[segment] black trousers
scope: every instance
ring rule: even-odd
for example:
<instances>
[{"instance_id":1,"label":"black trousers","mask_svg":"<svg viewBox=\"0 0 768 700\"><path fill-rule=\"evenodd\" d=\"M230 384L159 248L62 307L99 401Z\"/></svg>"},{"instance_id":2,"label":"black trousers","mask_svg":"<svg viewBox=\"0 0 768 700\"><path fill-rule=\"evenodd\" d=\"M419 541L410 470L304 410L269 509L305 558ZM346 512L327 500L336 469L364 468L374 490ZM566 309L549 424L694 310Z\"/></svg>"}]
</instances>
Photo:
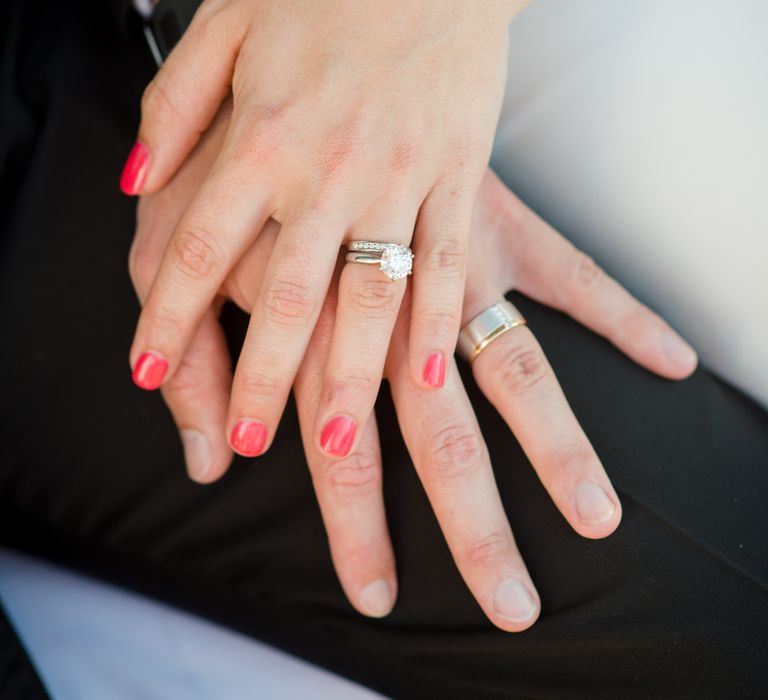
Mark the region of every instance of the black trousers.
<instances>
[{"instance_id":1,"label":"black trousers","mask_svg":"<svg viewBox=\"0 0 768 700\"><path fill-rule=\"evenodd\" d=\"M486 620L459 577L402 442L386 387L377 405L385 464L384 489L400 578L399 602L386 620L365 620L348 605L336 580L300 444L295 411L290 405L271 452L256 460L237 459L223 480L206 488L187 480L175 428L160 396L136 390L130 381L127 356L138 309L125 268L136 204L120 196L116 181L138 123L138 98L154 69L136 26L121 29L104 6L55 2L35 17L27 3L10 5L2 47L0 318L0 538L3 543L52 558L208 616L398 698L753 698L768 694L768 532L764 505L768 499L768 414L703 369L682 384L663 381L632 364L609 345L560 314L515 297L543 345L576 412L612 477L625 511L618 531L606 539L592 542L575 534L556 510L510 432L466 375L465 379L490 450L507 513L542 600L542 616L532 629L518 634L501 633ZM234 348L243 334L244 316L228 308L224 317Z\"/></svg>"}]
</instances>

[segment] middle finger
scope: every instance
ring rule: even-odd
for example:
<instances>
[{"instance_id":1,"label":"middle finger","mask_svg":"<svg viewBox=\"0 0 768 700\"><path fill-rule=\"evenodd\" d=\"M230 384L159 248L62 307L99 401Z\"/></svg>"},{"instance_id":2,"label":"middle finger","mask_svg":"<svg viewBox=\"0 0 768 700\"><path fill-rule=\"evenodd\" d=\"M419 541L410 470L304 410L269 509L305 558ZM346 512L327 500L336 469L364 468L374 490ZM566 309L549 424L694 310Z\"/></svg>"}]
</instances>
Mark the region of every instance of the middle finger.
<instances>
[{"instance_id":1,"label":"middle finger","mask_svg":"<svg viewBox=\"0 0 768 700\"><path fill-rule=\"evenodd\" d=\"M267 449L273 438L290 390L315 325L334 270L343 228L330 213L331 208L318 214L301 214L283 224L270 256L253 310L234 378L229 414L228 425L231 447L243 456L258 456Z\"/></svg>"},{"instance_id":2,"label":"middle finger","mask_svg":"<svg viewBox=\"0 0 768 700\"><path fill-rule=\"evenodd\" d=\"M339 298L332 342L315 429L316 443L331 458L344 458L354 447L358 429L366 423L370 415L379 389L388 347L405 289L407 278L392 280L377 265L347 262L342 270L339 285ZM412 207L399 208L399 221L378 221L355 229L367 232L367 241L391 243L408 242L412 233L417 210L415 202ZM387 240L387 231L407 232L398 240Z\"/></svg>"}]
</instances>

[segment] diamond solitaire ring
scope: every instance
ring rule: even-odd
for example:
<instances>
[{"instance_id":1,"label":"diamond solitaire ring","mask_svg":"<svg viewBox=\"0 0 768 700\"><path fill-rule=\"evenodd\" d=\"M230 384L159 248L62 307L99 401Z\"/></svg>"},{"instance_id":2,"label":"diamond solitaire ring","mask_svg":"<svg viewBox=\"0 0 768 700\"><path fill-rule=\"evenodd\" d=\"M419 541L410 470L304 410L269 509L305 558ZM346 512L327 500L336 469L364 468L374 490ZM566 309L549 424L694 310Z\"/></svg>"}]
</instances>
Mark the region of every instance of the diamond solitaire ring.
<instances>
[{"instance_id":1,"label":"diamond solitaire ring","mask_svg":"<svg viewBox=\"0 0 768 700\"><path fill-rule=\"evenodd\" d=\"M367 264L377 264L382 272L392 281L404 278L412 273L413 253L409 247L394 243L383 243L364 241L350 241L347 245L346 261Z\"/></svg>"}]
</instances>

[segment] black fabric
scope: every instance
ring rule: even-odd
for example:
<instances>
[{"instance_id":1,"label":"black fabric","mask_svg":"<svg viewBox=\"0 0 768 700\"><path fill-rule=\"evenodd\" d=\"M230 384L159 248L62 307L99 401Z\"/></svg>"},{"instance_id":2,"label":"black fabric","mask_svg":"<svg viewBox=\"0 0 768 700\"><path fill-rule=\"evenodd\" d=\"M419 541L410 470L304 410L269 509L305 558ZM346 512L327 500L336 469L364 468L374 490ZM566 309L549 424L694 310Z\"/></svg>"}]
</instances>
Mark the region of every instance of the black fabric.
<instances>
[{"instance_id":1,"label":"black fabric","mask_svg":"<svg viewBox=\"0 0 768 700\"><path fill-rule=\"evenodd\" d=\"M385 494L398 565L400 593L395 611L384 620L364 620L346 602L334 574L298 436L295 410L290 406L271 452L257 460L237 459L221 482L204 488L186 479L176 432L160 396L133 388L126 359L138 310L125 267L136 204L120 195L116 182L137 127L139 95L155 69L139 31L122 33L105 5L51 4L41 16L20 1L11 6L2 44L0 180L3 201L0 260L0 384L4 390L0 426L0 537L6 544L49 557L193 610L366 684L390 696L406 698L757 698L768 692L768 529L763 511L768 494L768 417L762 409L703 370L679 385L656 378L562 315L515 296L543 345L581 421L600 454L623 502L623 521L615 535L595 542L576 536L556 510L512 436L466 374L465 378L488 444L509 518L542 600L543 615L532 629L518 635L501 632L488 623L458 576L404 448L386 389L377 405L385 464ZM235 348L245 326L242 314L228 308L225 320Z\"/></svg>"},{"instance_id":2,"label":"black fabric","mask_svg":"<svg viewBox=\"0 0 768 700\"><path fill-rule=\"evenodd\" d=\"M165 59L180 39L185 29L189 26L196 11L200 4L201 0L159 0L148 22L151 27L161 57Z\"/></svg>"}]
</instances>

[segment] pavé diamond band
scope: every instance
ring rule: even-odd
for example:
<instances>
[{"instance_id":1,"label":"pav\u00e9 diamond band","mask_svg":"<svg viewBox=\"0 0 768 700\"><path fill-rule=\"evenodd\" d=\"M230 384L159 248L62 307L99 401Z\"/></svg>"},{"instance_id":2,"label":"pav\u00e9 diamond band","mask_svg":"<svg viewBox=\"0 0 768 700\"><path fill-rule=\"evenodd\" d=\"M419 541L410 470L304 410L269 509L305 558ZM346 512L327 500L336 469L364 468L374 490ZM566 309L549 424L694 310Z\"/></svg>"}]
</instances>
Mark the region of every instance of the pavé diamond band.
<instances>
[{"instance_id":1,"label":"pav\u00e9 diamond band","mask_svg":"<svg viewBox=\"0 0 768 700\"><path fill-rule=\"evenodd\" d=\"M526 324L526 320L513 304L504 300L487 308L476 316L461 329L458 340L457 352L464 359L471 362L491 343L503 334L516 327Z\"/></svg>"},{"instance_id":2,"label":"pav\u00e9 diamond band","mask_svg":"<svg viewBox=\"0 0 768 700\"><path fill-rule=\"evenodd\" d=\"M365 264L377 264L382 272L392 281L404 278L412 273L413 254L410 248L401 244L364 241L350 241L347 245L346 261Z\"/></svg>"}]
</instances>

